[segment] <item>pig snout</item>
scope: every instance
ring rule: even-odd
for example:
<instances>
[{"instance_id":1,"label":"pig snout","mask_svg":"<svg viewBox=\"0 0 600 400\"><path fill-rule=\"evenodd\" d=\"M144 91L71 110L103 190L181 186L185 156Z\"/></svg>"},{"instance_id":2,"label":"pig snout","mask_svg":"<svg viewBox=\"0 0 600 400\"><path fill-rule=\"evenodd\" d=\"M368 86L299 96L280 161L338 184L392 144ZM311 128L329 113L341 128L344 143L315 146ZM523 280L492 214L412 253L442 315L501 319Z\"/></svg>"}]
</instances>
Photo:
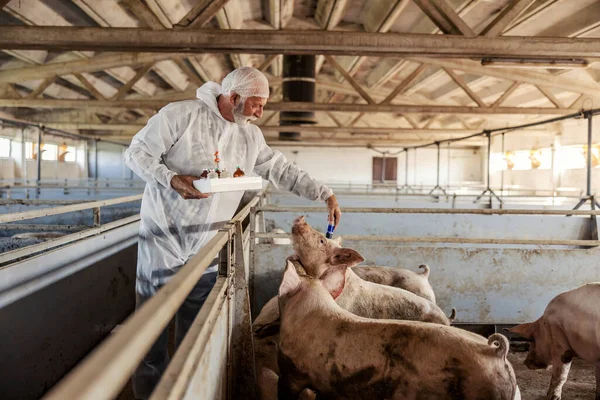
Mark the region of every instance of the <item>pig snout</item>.
<instances>
[{"instance_id":1,"label":"pig snout","mask_svg":"<svg viewBox=\"0 0 600 400\"><path fill-rule=\"evenodd\" d=\"M305 216L300 216L293 221L292 232L293 233L302 233L307 231L308 229L308 225L305 220Z\"/></svg>"}]
</instances>

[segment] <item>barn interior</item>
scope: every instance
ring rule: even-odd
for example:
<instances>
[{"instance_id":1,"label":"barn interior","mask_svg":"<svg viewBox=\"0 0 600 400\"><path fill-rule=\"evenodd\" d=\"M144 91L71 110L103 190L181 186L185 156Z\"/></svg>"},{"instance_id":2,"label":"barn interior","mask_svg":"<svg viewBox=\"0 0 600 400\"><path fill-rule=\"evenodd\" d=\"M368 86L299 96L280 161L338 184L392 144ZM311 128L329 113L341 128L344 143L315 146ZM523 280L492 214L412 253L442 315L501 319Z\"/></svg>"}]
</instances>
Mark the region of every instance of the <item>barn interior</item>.
<instances>
[{"instance_id":1,"label":"barn interior","mask_svg":"<svg viewBox=\"0 0 600 400\"><path fill-rule=\"evenodd\" d=\"M589 0L0 0L0 308L3 369L0 391L6 399L132 399L130 375L217 255L220 277L153 394L153 399L254 399L256 384L251 324L268 300L277 295L287 256L294 254L289 235L294 219L301 215L316 229L327 231L326 206L294 195L264 180L262 190L246 191L235 216L155 297L136 310L135 288L140 208L146 183L126 165L124 155L133 138L161 108L173 102L195 100L197 88L208 82L219 82L237 67L252 66L268 78L270 93L262 118L255 121L269 146L333 190L344 213L335 234L364 257L363 265L386 266L415 270L427 263L439 307L448 315L456 307L455 326L488 336L514 325L536 320L555 295L600 279L597 191L600 187L600 1ZM525 343L515 342L510 356L524 400L544 397L552 371L528 371L523 365ZM592 399L596 390L592 364L577 360L562 393L565 399Z\"/></svg>"}]
</instances>

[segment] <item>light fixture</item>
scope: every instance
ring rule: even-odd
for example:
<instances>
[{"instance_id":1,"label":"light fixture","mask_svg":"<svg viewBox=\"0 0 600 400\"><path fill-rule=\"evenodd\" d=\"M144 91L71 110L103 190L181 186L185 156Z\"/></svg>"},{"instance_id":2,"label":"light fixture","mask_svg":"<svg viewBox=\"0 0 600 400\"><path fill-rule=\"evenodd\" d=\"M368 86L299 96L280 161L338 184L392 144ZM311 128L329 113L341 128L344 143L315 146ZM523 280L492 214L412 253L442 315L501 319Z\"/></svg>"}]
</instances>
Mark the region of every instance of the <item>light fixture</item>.
<instances>
[{"instance_id":1,"label":"light fixture","mask_svg":"<svg viewBox=\"0 0 600 400\"><path fill-rule=\"evenodd\" d=\"M482 66L497 68L512 68L535 69L584 69L589 67L589 62L584 59L531 59L509 58L496 58L493 57L489 58L484 58L480 61Z\"/></svg>"}]
</instances>

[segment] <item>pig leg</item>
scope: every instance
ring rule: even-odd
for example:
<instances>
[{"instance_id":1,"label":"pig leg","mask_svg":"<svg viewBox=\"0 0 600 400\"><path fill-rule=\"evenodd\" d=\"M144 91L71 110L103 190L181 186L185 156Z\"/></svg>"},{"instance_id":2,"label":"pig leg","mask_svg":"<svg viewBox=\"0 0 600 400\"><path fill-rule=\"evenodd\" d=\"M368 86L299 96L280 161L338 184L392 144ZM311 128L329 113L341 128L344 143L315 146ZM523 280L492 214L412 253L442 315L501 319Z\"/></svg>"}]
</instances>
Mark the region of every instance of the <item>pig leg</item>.
<instances>
[{"instance_id":1,"label":"pig leg","mask_svg":"<svg viewBox=\"0 0 600 400\"><path fill-rule=\"evenodd\" d=\"M552 366L552 376L550 385L547 396L547 400L560 400L561 398L562 388L567 379L571 364L572 358L565 353L560 359L553 360Z\"/></svg>"}]
</instances>

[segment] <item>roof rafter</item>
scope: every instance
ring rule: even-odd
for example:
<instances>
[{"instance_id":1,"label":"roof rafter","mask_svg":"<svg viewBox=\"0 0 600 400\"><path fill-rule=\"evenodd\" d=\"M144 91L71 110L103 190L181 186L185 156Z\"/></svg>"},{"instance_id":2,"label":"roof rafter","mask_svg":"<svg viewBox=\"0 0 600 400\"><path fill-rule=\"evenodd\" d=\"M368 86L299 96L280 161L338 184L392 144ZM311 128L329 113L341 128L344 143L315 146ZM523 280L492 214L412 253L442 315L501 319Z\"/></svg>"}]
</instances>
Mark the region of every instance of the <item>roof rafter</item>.
<instances>
[{"instance_id":1,"label":"roof rafter","mask_svg":"<svg viewBox=\"0 0 600 400\"><path fill-rule=\"evenodd\" d=\"M491 37L496 37L501 35L502 33L509 25L513 21L531 5L536 0L512 0L512 2L507 6L504 9L481 33L482 36Z\"/></svg>"}]
</instances>

